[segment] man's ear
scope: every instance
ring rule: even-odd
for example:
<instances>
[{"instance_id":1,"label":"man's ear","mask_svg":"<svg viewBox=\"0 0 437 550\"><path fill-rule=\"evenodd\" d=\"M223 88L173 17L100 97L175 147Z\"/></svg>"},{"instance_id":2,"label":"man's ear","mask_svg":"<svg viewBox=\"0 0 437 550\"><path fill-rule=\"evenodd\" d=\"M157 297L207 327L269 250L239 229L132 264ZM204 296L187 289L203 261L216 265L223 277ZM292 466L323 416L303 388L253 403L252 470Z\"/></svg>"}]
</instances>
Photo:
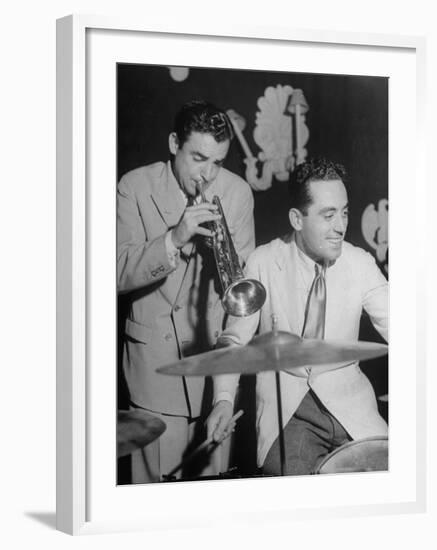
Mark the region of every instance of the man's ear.
<instances>
[{"instance_id":1,"label":"man's ear","mask_svg":"<svg viewBox=\"0 0 437 550\"><path fill-rule=\"evenodd\" d=\"M292 227L295 231L300 231L302 228L302 214L299 209L293 208L289 210L289 220Z\"/></svg>"},{"instance_id":2,"label":"man's ear","mask_svg":"<svg viewBox=\"0 0 437 550\"><path fill-rule=\"evenodd\" d=\"M175 132L173 132L169 134L169 140L168 138L170 154L175 155L178 150L179 146L179 141L177 136Z\"/></svg>"}]
</instances>

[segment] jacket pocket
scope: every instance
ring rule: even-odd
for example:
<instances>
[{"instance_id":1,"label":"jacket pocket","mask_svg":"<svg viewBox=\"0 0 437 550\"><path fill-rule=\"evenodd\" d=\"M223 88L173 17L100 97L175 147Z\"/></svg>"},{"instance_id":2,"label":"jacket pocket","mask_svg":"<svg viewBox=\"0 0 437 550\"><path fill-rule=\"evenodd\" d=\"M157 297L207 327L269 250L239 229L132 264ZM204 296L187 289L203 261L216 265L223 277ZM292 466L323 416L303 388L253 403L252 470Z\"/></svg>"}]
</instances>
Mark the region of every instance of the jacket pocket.
<instances>
[{"instance_id":1,"label":"jacket pocket","mask_svg":"<svg viewBox=\"0 0 437 550\"><path fill-rule=\"evenodd\" d=\"M126 335L135 340L146 344L152 340L156 336L156 332L152 329L134 321L127 318L125 329Z\"/></svg>"}]
</instances>

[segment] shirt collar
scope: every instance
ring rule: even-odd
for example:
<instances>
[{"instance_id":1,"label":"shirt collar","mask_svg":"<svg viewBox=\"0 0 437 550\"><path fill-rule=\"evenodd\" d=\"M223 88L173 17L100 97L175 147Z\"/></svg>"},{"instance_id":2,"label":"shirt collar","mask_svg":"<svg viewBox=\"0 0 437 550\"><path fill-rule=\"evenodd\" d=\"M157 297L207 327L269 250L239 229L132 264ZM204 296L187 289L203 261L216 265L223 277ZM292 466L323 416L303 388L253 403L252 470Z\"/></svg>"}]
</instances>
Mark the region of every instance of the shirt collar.
<instances>
[{"instance_id":1,"label":"shirt collar","mask_svg":"<svg viewBox=\"0 0 437 550\"><path fill-rule=\"evenodd\" d=\"M294 241L296 248L298 257L301 263L305 270L313 276L315 272L315 266L317 265L319 269L323 266L312 259L300 249L296 242L294 231L291 240ZM330 267L334 263L328 263L324 265L326 265L326 269Z\"/></svg>"},{"instance_id":2,"label":"shirt collar","mask_svg":"<svg viewBox=\"0 0 437 550\"><path fill-rule=\"evenodd\" d=\"M172 185L177 187L183 199L185 205L187 203L188 199L187 195L185 193L182 189L175 177L172 167L171 161L169 160L168 159L167 164L168 177L172 184Z\"/></svg>"}]
</instances>

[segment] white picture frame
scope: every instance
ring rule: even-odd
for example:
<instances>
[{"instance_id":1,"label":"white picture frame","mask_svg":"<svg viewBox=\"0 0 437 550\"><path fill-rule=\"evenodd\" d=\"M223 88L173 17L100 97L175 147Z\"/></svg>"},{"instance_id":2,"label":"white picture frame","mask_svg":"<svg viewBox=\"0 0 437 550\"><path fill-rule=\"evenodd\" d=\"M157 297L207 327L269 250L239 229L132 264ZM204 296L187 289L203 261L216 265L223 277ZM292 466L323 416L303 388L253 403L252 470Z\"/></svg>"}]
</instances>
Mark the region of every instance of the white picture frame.
<instances>
[{"instance_id":1,"label":"white picture frame","mask_svg":"<svg viewBox=\"0 0 437 550\"><path fill-rule=\"evenodd\" d=\"M75 15L57 21L57 484L57 529L71 534L178 526L204 526L220 520L220 507L225 503L233 521L254 521L258 518L305 518L424 511L426 498L425 429L426 409L425 394L424 295L417 274L424 269L424 245L415 237L420 233L422 220L415 210L412 216L416 219L409 234L397 240L402 224L399 212L424 190L425 180L423 133L424 110L425 40L420 37L311 31L282 28L243 27L223 29L194 24L180 28L120 19ZM102 266L111 266L112 237L106 240L104 234L112 235L115 222L113 195L101 196L102 189L92 185L97 170L101 184L115 174L114 135L91 152L89 148L103 128L98 125L104 112L113 122L115 107L111 71L114 67L114 57L134 62L149 55L150 62L159 62L146 48L136 48L143 38L159 42L161 65L193 64L200 53L190 42L204 42L211 50L218 44L231 46L216 63L226 63L232 49L235 58L257 48L257 56L246 58L249 67L269 68L274 50L278 54L287 48L298 48L301 55L309 60L311 48L329 49L329 71L339 70L351 53L374 54L381 58L394 82L401 72L407 75L411 99L391 97L391 133L395 126L405 124L410 140L409 146L390 140L390 192L394 207L390 214L391 256L391 314L396 320L402 312L397 299L402 292L402 277L416 281L415 292L403 301L415 336L406 348L396 351L396 341L406 342L404 329L393 324L390 359L414 362L414 395L411 421L414 434L413 443L384 479L367 477L365 481L369 491L366 496L353 498L353 489L345 487L337 492L350 496L332 504L324 498L338 482L325 475L318 488L309 478L293 479L245 480L230 482L110 488L111 468L115 469L115 415L114 398L115 368L113 362L115 345L114 305L105 306L105 298L110 301L115 287L115 261L102 280ZM391 407L401 413L404 381L391 369ZM414 247L417 262L406 267L402 262L402 248L406 246ZM207 492L214 491L215 507L207 512L195 503L204 501ZM197 514L181 513L181 499L186 499L187 492ZM282 499L279 484L286 484L300 499ZM90 88L90 81L104 83L109 79L105 94ZM108 255L96 274L95 251ZM405 468L404 486L396 491L396 476ZM387 492L374 499L371 490L378 485ZM359 475L347 483L363 488ZM316 494L318 489L322 496L304 501L306 493ZM405 101L405 114L399 121L400 102ZM410 178L408 203L402 193ZM391 433L395 444L401 437L395 427ZM100 50L104 58L101 64L94 56ZM99 96L99 108L94 111L95 93ZM167 502L164 515L159 502ZM153 496L154 508L146 505ZM103 77L93 74L103 69ZM114 157L106 156L112 148Z\"/></svg>"}]
</instances>

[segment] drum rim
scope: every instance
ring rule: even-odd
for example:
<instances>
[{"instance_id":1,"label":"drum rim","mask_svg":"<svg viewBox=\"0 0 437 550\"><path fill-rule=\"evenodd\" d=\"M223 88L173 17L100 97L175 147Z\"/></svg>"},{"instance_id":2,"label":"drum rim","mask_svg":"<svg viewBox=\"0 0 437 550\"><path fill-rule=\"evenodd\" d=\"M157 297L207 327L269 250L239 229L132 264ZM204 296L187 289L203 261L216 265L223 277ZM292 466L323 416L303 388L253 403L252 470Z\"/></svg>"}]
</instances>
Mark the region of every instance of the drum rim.
<instances>
[{"instance_id":1,"label":"drum rim","mask_svg":"<svg viewBox=\"0 0 437 550\"><path fill-rule=\"evenodd\" d=\"M333 451L324 457L319 463L315 469L315 473L318 474L320 473L320 469L324 466L327 461L337 454L343 450L361 443L373 441L388 441L388 436L371 436L366 438L358 439L350 441L338 447Z\"/></svg>"}]
</instances>

